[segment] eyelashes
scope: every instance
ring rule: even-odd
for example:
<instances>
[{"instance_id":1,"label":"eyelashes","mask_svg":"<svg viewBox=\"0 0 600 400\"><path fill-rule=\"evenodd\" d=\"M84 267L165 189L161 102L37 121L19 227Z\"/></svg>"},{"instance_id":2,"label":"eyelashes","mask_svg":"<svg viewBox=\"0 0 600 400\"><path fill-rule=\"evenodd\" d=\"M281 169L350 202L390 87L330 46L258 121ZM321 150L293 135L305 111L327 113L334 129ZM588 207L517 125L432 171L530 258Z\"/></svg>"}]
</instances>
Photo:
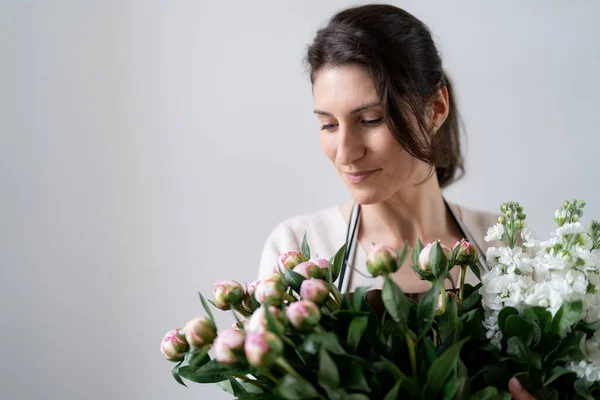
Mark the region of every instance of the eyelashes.
<instances>
[{"instance_id":1,"label":"eyelashes","mask_svg":"<svg viewBox=\"0 0 600 400\"><path fill-rule=\"evenodd\" d=\"M379 125L383 122L383 118L384 117L373 120L364 120L360 122L370 127L374 127ZM321 130L330 130L337 124L326 124L321 126Z\"/></svg>"}]
</instances>

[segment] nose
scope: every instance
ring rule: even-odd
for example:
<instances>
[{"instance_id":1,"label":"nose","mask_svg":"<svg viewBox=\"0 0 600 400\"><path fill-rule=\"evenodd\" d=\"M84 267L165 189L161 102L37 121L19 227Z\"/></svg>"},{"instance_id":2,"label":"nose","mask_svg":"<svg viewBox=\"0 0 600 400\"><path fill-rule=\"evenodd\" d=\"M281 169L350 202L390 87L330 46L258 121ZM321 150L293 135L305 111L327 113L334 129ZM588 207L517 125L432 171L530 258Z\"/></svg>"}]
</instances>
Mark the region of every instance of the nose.
<instances>
[{"instance_id":1,"label":"nose","mask_svg":"<svg viewBox=\"0 0 600 400\"><path fill-rule=\"evenodd\" d=\"M359 131L351 126L340 124L338 128L338 140L336 158L338 165L346 166L350 165L364 156L366 149Z\"/></svg>"}]
</instances>

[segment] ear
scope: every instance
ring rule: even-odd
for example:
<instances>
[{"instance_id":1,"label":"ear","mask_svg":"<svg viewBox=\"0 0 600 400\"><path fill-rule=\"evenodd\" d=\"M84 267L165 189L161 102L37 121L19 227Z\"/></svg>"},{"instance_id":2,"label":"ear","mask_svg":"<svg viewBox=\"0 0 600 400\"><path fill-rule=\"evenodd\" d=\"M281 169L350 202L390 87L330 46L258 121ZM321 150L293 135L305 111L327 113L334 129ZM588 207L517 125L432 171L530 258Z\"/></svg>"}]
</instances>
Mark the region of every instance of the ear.
<instances>
[{"instance_id":1,"label":"ear","mask_svg":"<svg viewBox=\"0 0 600 400\"><path fill-rule=\"evenodd\" d=\"M448 116L450 107L449 96L448 91L446 86L439 89L435 96L433 97L430 108L430 123L431 129L436 128L440 128L446 120Z\"/></svg>"}]
</instances>

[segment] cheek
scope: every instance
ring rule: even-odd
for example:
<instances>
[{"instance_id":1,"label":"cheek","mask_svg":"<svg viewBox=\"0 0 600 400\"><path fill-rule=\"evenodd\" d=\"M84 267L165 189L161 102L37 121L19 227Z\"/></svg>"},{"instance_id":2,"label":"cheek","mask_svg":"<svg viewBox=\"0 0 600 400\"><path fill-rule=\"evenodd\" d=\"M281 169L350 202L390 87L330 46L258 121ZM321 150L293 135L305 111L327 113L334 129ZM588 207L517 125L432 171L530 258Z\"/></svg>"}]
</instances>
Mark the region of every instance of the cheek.
<instances>
[{"instance_id":1,"label":"cheek","mask_svg":"<svg viewBox=\"0 0 600 400\"><path fill-rule=\"evenodd\" d=\"M337 145L334 135L322 133L320 135L320 142L321 148L324 154L333 162L335 161Z\"/></svg>"}]
</instances>

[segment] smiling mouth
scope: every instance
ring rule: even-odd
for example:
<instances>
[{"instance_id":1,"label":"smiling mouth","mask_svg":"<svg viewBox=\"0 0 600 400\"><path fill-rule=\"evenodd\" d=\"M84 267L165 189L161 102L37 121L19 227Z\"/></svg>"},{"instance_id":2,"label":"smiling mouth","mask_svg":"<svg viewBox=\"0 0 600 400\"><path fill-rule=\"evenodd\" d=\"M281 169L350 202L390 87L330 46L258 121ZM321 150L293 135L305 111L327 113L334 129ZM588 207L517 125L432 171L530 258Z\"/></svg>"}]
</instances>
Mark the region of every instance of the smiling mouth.
<instances>
[{"instance_id":1,"label":"smiling mouth","mask_svg":"<svg viewBox=\"0 0 600 400\"><path fill-rule=\"evenodd\" d=\"M379 170L380 169L376 169L374 170L366 171L350 173L351 172L344 172L348 180L353 183L358 183L362 182L367 179Z\"/></svg>"}]
</instances>

